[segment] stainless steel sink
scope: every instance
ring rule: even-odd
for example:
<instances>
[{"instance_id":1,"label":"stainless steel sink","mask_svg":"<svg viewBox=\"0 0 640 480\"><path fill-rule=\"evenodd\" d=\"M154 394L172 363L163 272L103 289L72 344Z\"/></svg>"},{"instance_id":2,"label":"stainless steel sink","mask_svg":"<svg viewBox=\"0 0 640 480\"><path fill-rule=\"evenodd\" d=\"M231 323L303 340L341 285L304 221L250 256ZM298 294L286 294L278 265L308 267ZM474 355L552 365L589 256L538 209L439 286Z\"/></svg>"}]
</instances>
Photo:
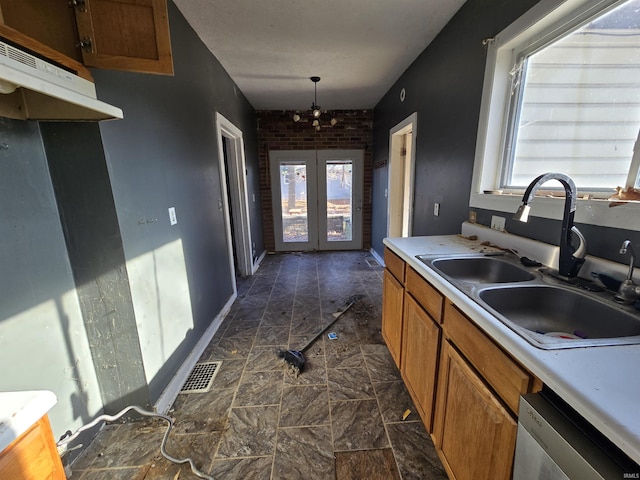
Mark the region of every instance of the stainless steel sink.
<instances>
[{"instance_id":1,"label":"stainless steel sink","mask_svg":"<svg viewBox=\"0 0 640 480\"><path fill-rule=\"evenodd\" d=\"M545 268L525 268L516 256L511 254L499 255L473 254L441 256L420 255L416 257L455 286L468 297L534 346L545 349L553 349L631 344L640 344L640 312L631 306L625 306L615 303L611 292L589 292L579 287L577 282L569 283L560 279L553 271Z\"/></svg>"},{"instance_id":2,"label":"stainless steel sink","mask_svg":"<svg viewBox=\"0 0 640 480\"><path fill-rule=\"evenodd\" d=\"M497 317L532 343L543 348L566 348L586 346L640 343L640 316L631 310L578 291L557 286L541 285L486 287L476 292L479 302L495 312Z\"/></svg>"},{"instance_id":3,"label":"stainless steel sink","mask_svg":"<svg viewBox=\"0 0 640 480\"><path fill-rule=\"evenodd\" d=\"M535 277L532 273L518 266L503 260L499 257L491 256L485 256L481 257L463 257L436 259L431 261L431 265L438 271L447 276L460 281L482 283L508 283L528 281L533 280Z\"/></svg>"}]
</instances>

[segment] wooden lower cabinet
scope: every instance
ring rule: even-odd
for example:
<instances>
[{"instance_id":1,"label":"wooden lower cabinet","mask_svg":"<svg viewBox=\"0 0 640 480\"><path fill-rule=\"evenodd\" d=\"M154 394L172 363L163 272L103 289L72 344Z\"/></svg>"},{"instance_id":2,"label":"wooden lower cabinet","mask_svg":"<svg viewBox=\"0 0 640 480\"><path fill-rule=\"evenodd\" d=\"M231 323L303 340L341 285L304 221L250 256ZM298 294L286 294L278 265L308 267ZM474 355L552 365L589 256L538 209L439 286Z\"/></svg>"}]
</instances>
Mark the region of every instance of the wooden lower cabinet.
<instances>
[{"instance_id":1,"label":"wooden lower cabinet","mask_svg":"<svg viewBox=\"0 0 640 480\"><path fill-rule=\"evenodd\" d=\"M47 415L45 415L15 440L0 453L0 478L8 480L62 480L67 479L60 459Z\"/></svg>"},{"instance_id":2,"label":"wooden lower cabinet","mask_svg":"<svg viewBox=\"0 0 640 480\"><path fill-rule=\"evenodd\" d=\"M451 480L509 480L511 476L517 429L517 423L508 411L468 363L447 340L442 342L436 410L434 422L433 439L441 459Z\"/></svg>"},{"instance_id":3,"label":"wooden lower cabinet","mask_svg":"<svg viewBox=\"0 0 640 480\"><path fill-rule=\"evenodd\" d=\"M447 473L452 480L506 480L511 478L517 428L518 403L521 394L540 391L542 383L490 337L470 318L418 272L392 252L385 250L385 258L388 268L384 271L382 334L420 416L435 445Z\"/></svg>"},{"instance_id":4,"label":"wooden lower cabinet","mask_svg":"<svg viewBox=\"0 0 640 480\"><path fill-rule=\"evenodd\" d=\"M400 368L401 364L402 332L403 316L404 286L385 268L383 280L383 298L382 321L382 335L397 366Z\"/></svg>"},{"instance_id":5,"label":"wooden lower cabinet","mask_svg":"<svg viewBox=\"0 0 640 480\"><path fill-rule=\"evenodd\" d=\"M405 294L404 308L401 371L403 379L427 430L431 433L435 396L435 390L441 330L439 326L416 301L411 295Z\"/></svg>"}]
</instances>

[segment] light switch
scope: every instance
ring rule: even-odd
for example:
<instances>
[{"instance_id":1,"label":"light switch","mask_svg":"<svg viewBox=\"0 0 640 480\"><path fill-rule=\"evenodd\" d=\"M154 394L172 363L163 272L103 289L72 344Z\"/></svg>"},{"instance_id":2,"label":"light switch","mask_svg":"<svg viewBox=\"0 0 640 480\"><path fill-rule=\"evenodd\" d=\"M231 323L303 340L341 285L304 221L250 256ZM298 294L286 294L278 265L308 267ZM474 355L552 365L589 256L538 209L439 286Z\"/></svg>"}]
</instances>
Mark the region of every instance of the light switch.
<instances>
[{"instance_id":1,"label":"light switch","mask_svg":"<svg viewBox=\"0 0 640 480\"><path fill-rule=\"evenodd\" d=\"M175 207L172 207L168 208L169 217L170 221L170 225L176 225L177 223L177 218L176 214Z\"/></svg>"}]
</instances>

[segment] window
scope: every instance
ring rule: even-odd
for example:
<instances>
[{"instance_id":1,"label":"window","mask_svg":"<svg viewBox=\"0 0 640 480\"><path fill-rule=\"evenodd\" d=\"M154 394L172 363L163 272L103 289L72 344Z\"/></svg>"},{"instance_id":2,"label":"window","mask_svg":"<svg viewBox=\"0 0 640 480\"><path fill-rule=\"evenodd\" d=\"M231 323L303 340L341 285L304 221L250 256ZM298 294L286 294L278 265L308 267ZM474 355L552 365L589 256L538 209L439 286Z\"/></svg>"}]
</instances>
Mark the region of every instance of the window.
<instances>
[{"instance_id":1,"label":"window","mask_svg":"<svg viewBox=\"0 0 640 480\"><path fill-rule=\"evenodd\" d=\"M633 149L640 126L640 0L630 0L605 11L573 30L530 52L526 50L518 54L512 74L512 99L508 124L511 134L507 136L501 182L503 188L524 187L540 173L559 169L573 178L578 188L597 191L602 190L609 192L618 185L626 185L632 166ZM628 185L637 186L637 166L635 165Z\"/></svg>"},{"instance_id":2,"label":"window","mask_svg":"<svg viewBox=\"0 0 640 480\"><path fill-rule=\"evenodd\" d=\"M620 186L640 187L640 147L634 156L634 148L640 133L640 0L543 0L494 39L490 39L475 163L471 206L512 212L511 201L487 197L486 193L500 191L520 193L538 175L551 171L566 173L574 179L581 197L607 199ZM581 218L579 205L577 221L630 228L624 221L597 218L592 210L590 218ZM556 213L545 213L543 208L538 215L556 218ZM549 189L560 187L549 182Z\"/></svg>"}]
</instances>

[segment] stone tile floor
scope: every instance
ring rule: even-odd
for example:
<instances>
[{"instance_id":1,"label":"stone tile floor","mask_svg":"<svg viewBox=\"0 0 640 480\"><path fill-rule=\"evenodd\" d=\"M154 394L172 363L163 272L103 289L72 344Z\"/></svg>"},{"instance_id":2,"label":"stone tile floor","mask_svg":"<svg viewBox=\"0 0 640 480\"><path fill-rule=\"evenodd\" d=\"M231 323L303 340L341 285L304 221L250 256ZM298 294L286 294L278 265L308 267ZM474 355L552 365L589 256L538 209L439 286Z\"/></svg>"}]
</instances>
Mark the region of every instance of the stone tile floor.
<instances>
[{"instance_id":1,"label":"stone tile floor","mask_svg":"<svg viewBox=\"0 0 640 480\"><path fill-rule=\"evenodd\" d=\"M176 420L166 450L175 457L191 457L202 471L217 479L298 479L397 478L396 469L402 479L447 479L444 471L381 336L381 308L382 270L367 252L313 253L268 255L255 275L238 281L238 298L199 361L223 361L209 393L179 394L169 414ZM166 424L159 419L139 422L107 425L72 466L72 478L81 480L156 479L197 479L187 465L174 465L160 456L159 447ZM324 334L306 354L305 370L297 377L291 375L276 354L280 349L299 348L329 322L349 297L355 294L365 295L331 329L339 338L330 341ZM414 412L403 422L402 415L407 408ZM383 468L378 465L389 459L394 464ZM336 470L336 456L345 459Z\"/></svg>"}]
</instances>

